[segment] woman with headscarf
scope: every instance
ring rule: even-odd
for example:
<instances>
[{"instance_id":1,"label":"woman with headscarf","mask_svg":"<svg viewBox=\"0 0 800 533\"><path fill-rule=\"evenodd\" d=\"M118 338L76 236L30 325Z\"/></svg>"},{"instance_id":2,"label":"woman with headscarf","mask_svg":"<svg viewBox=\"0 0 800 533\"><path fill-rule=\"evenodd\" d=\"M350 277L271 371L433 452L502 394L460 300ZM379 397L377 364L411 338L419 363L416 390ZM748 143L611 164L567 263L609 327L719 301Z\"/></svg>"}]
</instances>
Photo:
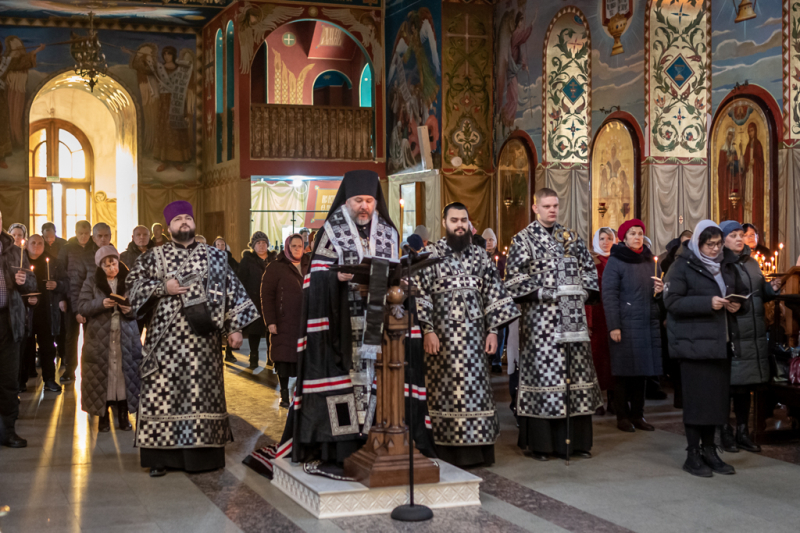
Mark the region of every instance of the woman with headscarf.
<instances>
[{"instance_id":1,"label":"woman with headscarf","mask_svg":"<svg viewBox=\"0 0 800 533\"><path fill-rule=\"evenodd\" d=\"M247 293L257 308L261 309L261 285L263 275L268 264L275 260L277 253L269 251L269 239L263 231L255 231L249 244L250 250L244 251L238 270L238 276ZM243 329L243 334L247 336L250 351L249 368L254 369L259 367L259 347L261 338L266 332L266 327L263 320L256 320ZM269 354L267 360L267 368L271 368Z\"/></svg>"},{"instance_id":2,"label":"woman with headscarf","mask_svg":"<svg viewBox=\"0 0 800 533\"><path fill-rule=\"evenodd\" d=\"M736 422L736 434L727 422L721 431L721 443L724 450L730 452L737 452L741 449L752 452L760 452L761 448L750 439L748 426L751 406L751 394L758 385L768 382L771 377L764 303L773 299L781 283L777 279L770 284L766 281L756 260L750 256L751 251L744 241L744 227L738 221L725 221L720 224L723 234L725 248L735 253L737 258L734 264L742 282L748 287L743 295L751 294L750 304L747 310L736 315L739 335L735 338L731 368L731 395Z\"/></svg>"},{"instance_id":3,"label":"woman with headscarf","mask_svg":"<svg viewBox=\"0 0 800 533\"><path fill-rule=\"evenodd\" d=\"M15 243L18 247L22 247L22 240L27 238L27 228L24 224L18 223L13 223L8 227L8 232L14 239Z\"/></svg>"},{"instance_id":4,"label":"woman with headscarf","mask_svg":"<svg viewBox=\"0 0 800 533\"><path fill-rule=\"evenodd\" d=\"M506 256L500 253L497 247L498 243L495 232L490 228L486 228L480 236L485 240L485 247L487 254L496 267L501 280L505 274ZM491 359L492 373L498 374L502 374L502 358L505 347L505 342L509 331L506 325L498 331L498 345L494 354L487 356Z\"/></svg>"},{"instance_id":5,"label":"woman with headscarf","mask_svg":"<svg viewBox=\"0 0 800 533\"><path fill-rule=\"evenodd\" d=\"M592 356L601 391L607 391L608 413L614 413L613 398L613 377L611 373L611 367L608 342L608 331L601 299L597 304L585 306L588 327L590 332ZM602 227L595 232L592 242L592 256L598 273L598 285L602 297L602 280L604 269L607 263L612 246L617 242L616 235L613 229L609 227ZM600 406L595 413L600 416L606 414L606 407Z\"/></svg>"},{"instance_id":6,"label":"woman with headscarf","mask_svg":"<svg viewBox=\"0 0 800 533\"><path fill-rule=\"evenodd\" d=\"M80 314L87 318L81 362L81 387L82 409L89 414L100 417L98 427L99 432L108 432L110 428L109 406L116 405L118 428L125 431L131 430L128 414L137 412L140 390L139 368L142 358L142 347L136 317L129 304L122 303L117 297L127 298L128 291L125 281L129 270L119 259L119 254L112 244L100 248L95 255L96 272L88 276L82 287L77 307Z\"/></svg>"},{"instance_id":7,"label":"woman with headscarf","mask_svg":"<svg viewBox=\"0 0 800 533\"><path fill-rule=\"evenodd\" d=\"M663 290L663 283L657 274L657 265L649 248L644 243L645 226L641 220L633 219L623 223L619 229L620 243L613 246L603 273L602 284L602 299L610 340L609 347L612 372L615 384L614 397L618 430L632 432L636 429L652 432L655 428L644 420L645 386L648 377L662 375L660 327L660 315L657 301Z\"/></svg>"},{"instance_id":8,"label":"woman with headscarf","mask_svg":"<svg viewBox=\"0 0 800 533\"><path fill-rule=\"evenodd\" d=\"M283 253L274 261L268 265L262 278L261 289L261 311L270 334L270 353L279 377L281 398L280 407L289 408L288 382L290 377L297 377L297 341L299 337L303 296L302 292L303 278L310 262L310 256L304 253L304 243L301 234L293 234L286 238Z\"/></svg>"},{"instance_id":9,"label":"woman with headscarf","mask_svg":"<svg viewBox=\"0 0 800 533\"><path fill-rule=\"evenodd\" d=\"M667 312L667 325L670 357L680 361L683 392L683 417L688 445L688 455L682 469L693 475L710 478L714 473L734 474L736 469L720 460L714 442L715 427L727 423L730 409L731 340L738 338L738 326L734 314L746 311L747 301L743 305L725 296L735 294L747 294L734 265L737 258L735 253L725 248L721 229L713 221L703 220L698 223L690 241L681 245L665 279L664 299Z\"/></svg>"}]
</instances>

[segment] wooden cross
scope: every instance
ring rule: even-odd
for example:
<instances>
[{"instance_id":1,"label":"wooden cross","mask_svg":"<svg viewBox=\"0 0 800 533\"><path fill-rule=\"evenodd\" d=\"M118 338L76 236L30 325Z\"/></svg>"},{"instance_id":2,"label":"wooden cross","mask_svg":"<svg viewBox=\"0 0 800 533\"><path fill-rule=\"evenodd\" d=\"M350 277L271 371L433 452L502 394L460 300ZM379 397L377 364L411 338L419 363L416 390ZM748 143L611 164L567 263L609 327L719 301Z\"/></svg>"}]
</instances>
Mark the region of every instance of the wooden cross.
<instances>
[{"instance_id":1,"label":"wooden cross","mask_svg":"<svg viewBox=\"0 0 800 533\"><path fill-rule=\"evenodd\" d=\"M218 290L218 283L215 283L215 287L214 290L209 290L209 294L210 294L214 295L214 299L213 301L214 303L218 303L218 301L217 297L219 296L223 296L222 292Z\"/></svg>"}]
</instances>

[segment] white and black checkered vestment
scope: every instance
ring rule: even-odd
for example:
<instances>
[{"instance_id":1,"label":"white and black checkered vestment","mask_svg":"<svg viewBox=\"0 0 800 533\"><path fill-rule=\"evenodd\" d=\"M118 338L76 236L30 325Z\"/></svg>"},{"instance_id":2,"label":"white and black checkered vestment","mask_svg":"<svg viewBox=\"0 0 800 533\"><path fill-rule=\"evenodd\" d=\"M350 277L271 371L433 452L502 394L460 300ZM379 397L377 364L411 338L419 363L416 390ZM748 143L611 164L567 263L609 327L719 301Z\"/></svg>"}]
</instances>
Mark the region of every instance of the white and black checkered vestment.
<instances>
[{"instance_id":1,"label":"white and black checkered vestment","mask_svg":"<svg viewBox=\"0 0 800 533\"><path fill-rule=\"evenodd\" d=\"M584 306L586 291L599 291L597 272L593 260L583 241L579 239L570 246L570 257L566 257L563 245L556 241L537 220L521 231L514 237L507 261L505 284L512 296L517 299L533 294L535 300L521 303L523 317L520 321L520 377L517 404L517 415L539 418L555 419L567 417L566 392L566 345L570 345L571 374L569 415L574 416L592 414L603 403L592 359ZM565 231L564 227L556 223L553 233Z\"/></svg>"},{"instance_id":2,"label":"white and black checkered vestment","mask_svg":"<svg viewBox=\"0 0 800 533\"><path fill-rule=\"evenodd\" d=\"M188 249L170 242L147 252L137 260L127 279L132 307L139 316L154 306L153 318L147 326L147 334L143 352L141 396L136 431L136 445L145 448L164 448L169 449L225 446L231 439L225 398L221 344L221 336L238 331L260 317L256 308L238 279L228 265L226 254L211 246L200 244ZM217 330L206 336L195 335L182 309L194 304L206 304ZM173 277L189 289L184 295L168 295L165 283Z\"/></svg>"},{"instance_id":3,"label":"white and black checkered vestment","mask_svg":"<svg viewBox=\"0 0 800 533\"><path fill-rule=\"evenodd\" d=\"M444 238L424 249L445 260L418 272L416 280L421 295L416 299L419 318L424 333L434 332L440 340L440 352L436 355L426 355L426 381L429 415L431 419L434 442L438 445L493 445L499 433L499 424L489 376L485 351L486 336L520 316L519 310L505 288L494 265L485 250L475 245L470 245L461 254L454 254Z\"/></svg>"}]
</instances>

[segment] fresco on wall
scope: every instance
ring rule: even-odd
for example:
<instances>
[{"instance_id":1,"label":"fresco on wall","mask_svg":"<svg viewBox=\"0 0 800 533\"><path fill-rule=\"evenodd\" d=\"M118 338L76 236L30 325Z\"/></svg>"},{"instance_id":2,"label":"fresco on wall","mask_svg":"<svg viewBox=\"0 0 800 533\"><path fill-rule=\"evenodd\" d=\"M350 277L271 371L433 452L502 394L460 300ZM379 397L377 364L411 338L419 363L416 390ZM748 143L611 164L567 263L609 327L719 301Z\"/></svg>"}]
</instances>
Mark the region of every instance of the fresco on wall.
<instances>
[{"instance_id":1,"label":"fresco on wall","mask_svg":"<svg viewBox=\"0 0 800 533\"><path fill-rule=\"evenodd\" d=\"M531 164L526 147L520 139L512 138L503 147L498 160L497 174L498 178L498 196L500 203L498 214L498 246L510 246L513 236L526 227L529 222L529 204L531 193L529 185L531 176Z\"/></svg>"},{"instance_id":2,"label":"fresco on wall","mask_svg":"<svg viewBox=\"0 0 800 533\"><path fill-rule=\"evenodd\" d=\"M142 113L142 143L138 167L140 182L181 182L198 180L195 156L196 75L196 36L192 34L121 32L100 30L98 34L109 66L108 74L122 83L138 101L137 109ZM66 43L76 34L83 35L86 30L62 28L39 28L0 26L0 41L3 47L0 62L0 99L8 102L6 106L0 105L0 152L5 152L5 158L0 164L0 178L26 176L26 157L24 145L27 139L24 111L27 103L45 80L54 74L73 67L75 62ZM7 137L11 138L11 151L3 141ZM8 108L8 121L1 119ZM75 90L87 90L77 84Z\"/></svg>"},{"instance_id":3,"label":"fresco on wall","mask_svg":"<svg viewBox=\"0 0 800 533\"><path fill-rule=\"evenodd\" d=\"M445 84L443 118L443 167L446 172L459 171L464 172L489 171L493 166L490 132L491 128L491 94L492 90L491 55L492 29L485 16L490 10L485 6L469 6L445 4L443 17L444 33L443 64Z\"/></svg>"},{"instance_id":4,"label":"fresco on wall","mask_svg":"<svg viewBox=\"0 0 800 533\"><path fill-rule=\"evenodd\" d=\"M543 134L543 157L546 163L581 163L587 161L591 130L590 110L591 106L591 66L589 54L591 47L591 39L583 18L574 8L565 8L564 12L551 22L546 39L545 92L545 122Z\"/></svg>"},{"instance_id":5,"label":"fresco on wall","mask_svg":"<svg viewBox=\"0 0 800 533\"><path fill-rule=\"evenodd\" d=\"M593 145L591 167L592 175L592 193L591 212L592 222L591 233L604 226L610 227L616 230L622 223L634 217L636 156L632 139L629 130L618 120L612 120L605 124L598 133Z\"/></svg>"},{"instance_id":6,"label":"fresco on wall","mask_svg":"<svg viewBox=\"0 0 800 533\"><path fill-rule=\"evenodd\" d=\"M747 98L731 100L719 113L712 138L711 163L711 213L714 220L733 220L752 223L759 229L762 242L770 242L769 212L770 182L770 150L767 120L761 108Z\"/></svg>"},{"instance_id":7,"label":"fresco on wall","mask_svg":"<svg viewBox=\"0 0 800 533\"><path fill-rule=\"evenodd\" d=\"M137 1L120 2L116 0L99 0L79 2L72 0L0 0L0 16L18 18L87 17L91 9L98 19L114 19L126 24L168 24L182 26L194 25L201 26L218 14L224 6L202 5L198 0L191 6L165 6L153 2Z\"/></svg>"},{"instance_id":8,"label":"fresco on wall","mask_svg":"<svg viewBox=\"0 0 800 533\"><path fill-rule=\"evenodd\" d=\"M709 57L708 13L703 0L684 2L677 0L655 0L652 5L649 21L649 41L645 48L649 69L649 133L650 155L676 157L704 157L707 146L706 128L709 99L707 68Z\"/></svg>"},{"instance_id":9,"label":"fresco on wall","mask_svg":"<svg viewBox=\"0 0 800 533\"><path fill-rule=\"evenodd\" d=\"M788 101L783 103L785 117L783 122L788 128L783 137L800 140L800 0L791 0L791 6L787 13L789 20L789 27L783 30L789 32L788 39L789 65L790 77L784 72L785 82L784 92Z\"/></svg>"},{"instance_id":10,"label":"fresco on wall","mask_svg":"<svg viewBox=\"0 0 800 533\"><path fill-rule=\"evenodd\" d=\"M542 78L543 66L542 49L549 24L564 5L558 2L536 2L532 0L498 0L494 11L495 29L495 129L495 150L499 150L512 130L520 129L529 134L537 150L541 153L542 122ZM644 92L644 28L645 0L631 0L626 8L624 1L576 0L569 3L580 9L586 15L592 40L589 54L592 72L592 103L590 112L592 121L599 124L606 116L600 109L608 109L612 106L619 106L643 124L645 115ZM528 68L509 68L503 58L515 50L511 38L514 21L522 22L521 31L531 25L532 33L519 48L519 62L525 61ZM615 39L604 20L611 20L619 12L627 23L618 39L623 51L614 55ZM500 109L506 105L515 110L510 126L499 118ZM618 16L614 24L622 25ZM517 38L524 37L524 33L518 33Z\"/></svg>"},{"instance_id":11,"label":"fresco on wall","mask_svg":"<svg viewBox=\"0 0 800 533\"><path fill-rule=\"evenodd\" d=\"M523 76L530 79L530 73L526 43L531 37L536 16L531 21L527 21L524 9L510 9L504 12L496 28L497 43L495 56L496 74L495 126L503 137L513 131L518 110L520 82L517 77Z\"/></svg>"},{"instance_id":12,"label":"fresco on wall","mask_svg":"<svg viewBox=\"0 0 800 533\"><path fill-rule=\"evenodd\" d=\"M431 137L431 152L439 153L438 140L439 125L441 121L441 72L440 61L441 39L441 3L436 3L416 9L417 2L397 2L386 15L387 43L392 43L390 55L387 56L387 93L388 101L387 118L389 142L387 169L390 174L413 171L422 169L421 145L417 132L417 126L428 126L430 135L436 131L436 137Z\"/></svg>"},{"instance_id":13,"label":"fresco on wall","mask_svg":"<svg viewBox=\"0 0 800 533\"><path fill-rule=\"evenodd\" d=\"M711 79L713 113L734 87L737 82L741 84L746 80L751 84L756 84L765 89L773 96L779 106L782 99L782 60L781 56L782 38L782 1L758 1L752 5L757 18L735 23L738 11L732 2L711 1L712 23L711 51L713 62L713 67ZM800 27L797 35L800 39Z\"/></svg>"}]
</instances>

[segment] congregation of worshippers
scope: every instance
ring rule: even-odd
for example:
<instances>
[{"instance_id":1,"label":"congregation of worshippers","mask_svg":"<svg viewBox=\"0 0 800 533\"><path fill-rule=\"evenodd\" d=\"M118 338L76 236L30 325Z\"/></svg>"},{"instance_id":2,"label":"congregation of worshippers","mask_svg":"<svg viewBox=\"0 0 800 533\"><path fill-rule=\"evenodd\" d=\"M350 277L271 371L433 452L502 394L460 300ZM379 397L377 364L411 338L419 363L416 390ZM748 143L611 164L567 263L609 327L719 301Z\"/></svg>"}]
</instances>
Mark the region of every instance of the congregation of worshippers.
<instances>
[{"instance_id":1,"label":"congregation of worshippers","mask_svg":"<svg viewBox=\"0 0 800 533\"><path fill-rule=\"evenodd\" d=\"M262 231L254 231L247 250L234 254L222 235L213 240L197 235L193 205L182 200L168 204L156 224L134 227L130 242L121 252L112 245L109 225L78 220L73 238L65 241L52 221L34 229L12 220L0 220L0 405L2 445L15 449L28 445L16 429L20 394L42 385L45 396L80 386L81 406L101 434L113 426L130 433L139 449L143 474L158 478L171 470L206 471L225 467L225 445L234 438L226 413L223 372L247 337L251 369L260 367L259 348L266 345L268 370L278 375L281 413L286 423L281 441L242 457L244 463L270 478L276 458L311 464L319 475L340 476L342 463L364 446L375 419L376 362L381 358L385 312L409 317L414 322L406 339L406 357L417 364L415 377L406 373L406 411L414 410L410 431L421 454L465 468L495 464L494 447L500 433L499 410L510 408L516 420L518 446L534 461L592 458L594 418L614 415L619 432L655 431L646 418L647 401L671 398L675 408L682 409L687 444L685 462L674 466L696 476L736 473L717 451L760 453L750 422L753 392L776 377L764 308L781 293L786 278L763 269L763 258L774 254L759 241L759 228L746 220L702 220L660 249L653 249L644 223L639 218L596 230L589 243L558 222L563 203L554 189L540 188L532 197L533 222L516 234L505 251L492 229L477 233L464 203L452 202L441 211L442 238L434 242L424 225L403 241L392 219L376 173L367 170L346 172L321 229L304 229L275 244ZM416 298L393 304L382 299L391 282L390 268L406 256L427 258L398 284L416 287ZM496 401L492 384L508 378L511 404ZM366 276L355 268L369 262Z\"/></svg>"}]
</instances>

